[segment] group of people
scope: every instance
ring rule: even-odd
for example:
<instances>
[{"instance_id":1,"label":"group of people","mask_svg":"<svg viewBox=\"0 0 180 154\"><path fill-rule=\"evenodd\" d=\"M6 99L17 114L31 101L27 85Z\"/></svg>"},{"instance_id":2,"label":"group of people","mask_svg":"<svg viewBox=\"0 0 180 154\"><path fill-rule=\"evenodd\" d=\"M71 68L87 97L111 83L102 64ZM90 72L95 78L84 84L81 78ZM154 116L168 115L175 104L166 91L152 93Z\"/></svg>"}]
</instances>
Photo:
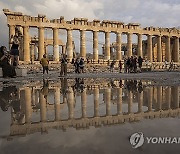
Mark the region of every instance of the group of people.
<instances>
[{"instance_id":1,"label":"group of people","mask_svg":"<svg viewBox=\"0 0 180 154\"><path fill-rule=\"evenodd\" d=\"M13 78L16 77L16 73L15 69L19 64L19 43L18 36L16 35L12 35L11 38L11 48L9 52L8 52L6 47L5 46L1 46L0 49L0 67L1 67L3 72L3 76L4 78L9 77Z\"/></svg>"}]
</instances>

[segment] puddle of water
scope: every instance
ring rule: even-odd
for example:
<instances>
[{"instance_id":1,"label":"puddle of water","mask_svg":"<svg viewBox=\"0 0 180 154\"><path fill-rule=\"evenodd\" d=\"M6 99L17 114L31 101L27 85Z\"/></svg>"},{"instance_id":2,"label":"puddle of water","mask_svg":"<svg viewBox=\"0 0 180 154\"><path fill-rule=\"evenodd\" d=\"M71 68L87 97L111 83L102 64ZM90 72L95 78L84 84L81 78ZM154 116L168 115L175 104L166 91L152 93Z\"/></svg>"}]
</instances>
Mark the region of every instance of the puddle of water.
<instances>
[{"instance_id":1,"label":"puddle of water","mask_svg":"<svg viewBox=\"0 0 180 154\"><path fill-rule=\"evenodd\" d=\"M65 78L58 81L45 80L24 85L24 86L17 85L5 86L0 90L0 105L1 109L0 114L1 118L0 123L1 137L0 144L3 145L3 149L8 151L7 145L14 146L17 142L22 143L26 143L30 142L33 146L34 141L38 144L51 140L53 144L52 147L67 146L79 145L77 143L81 142L83 144L90 145L89 141L85 141L85 137L91 138L93 141L100 134L109 137L106 133L114 134L114 139L118 142L118 139L114 133L124 129L133 134L133 127L137 127L137 131L141 131L143 125L144 131L148 131L145 128L150 126L145 122L153 118L152 125L154 127L153 120L156 124L160 123L173 123L168 125L171 126L178 124L174 121L180 120L178 119L169 120L170 117L179 117L180 110L179 107L180 102L179 87L173 86L153 86L151 81L129 80L105 79L83 79L79 78L75 79L67 79ZM98 146L102 147L106 145L100 137ZM162 125L155 129L159 131L164 129ZM93 148L94 152L102 152L97 148ZM124 140L127 142L128 135L127 132ZM160 118L168 118L161 121L156 121ZM120 151L119 147L115 147L116 151ZM45 149L38 150L46 153ZM56 136L63 137L63 141ZM125 136L121 132L120 137ZM128 143L128 149L132 149ZM43 135L41 134L48 134L48 137ZM52 153L56 153L56 151L51 150ZM109 152L113 151L110 147ZM111 126L106 130L107 126ZM81 141L78 141L78 136ZM84 147L84 150L89 149ZM172 133L167 135L172 135Z\"/></svg>"}]
</instances>

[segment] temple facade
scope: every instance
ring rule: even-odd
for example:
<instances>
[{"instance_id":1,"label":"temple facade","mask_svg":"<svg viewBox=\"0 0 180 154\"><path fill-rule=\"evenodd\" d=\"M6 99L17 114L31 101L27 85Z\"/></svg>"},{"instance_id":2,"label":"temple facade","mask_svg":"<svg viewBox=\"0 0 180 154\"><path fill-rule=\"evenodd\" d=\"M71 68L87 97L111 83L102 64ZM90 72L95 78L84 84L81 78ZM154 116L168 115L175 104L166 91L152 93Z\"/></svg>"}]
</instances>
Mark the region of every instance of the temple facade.
<instances>
[{"instance_id":1,"label":"temple facade","mask_svg":"<svg viewBox=\"0 0 180 154\"><path fill-rule=\"evenodd\" d=\"M80 57L86 58L86 32L88 31L92 32L93 36L92 46L93 48L93 61L99 61L98 34L99 32L104 33L105 38L104 52L103 59L107 61L111 59L111 51L110 34L113 33L116 35L116 53L114 59L117 60L123 60L122 51L122 35L127 35L127 47L126 56L131 57L133 54L133 46L132 35L137 35L137 49L136 56L146 57L151 62L155 61L158 62L162 62L165 60L169 62L172 60L175 62L179 63L179 44L180 30L175 28L162 28L148 27L144 28L140 27L140 24L134 23L125 24L122 22L116 21L102 20L104 21L97 20L89 21L85 18L75 18L70 21L66 21L62 15L59 19L54 19L50 20L44 15L40 15L40 14L36 17L25 15L20 12L13 12L7 9L3 9L4 13L7 17L7 23L9 27L9 37L16 34L16 28L21 29L22 33L22 44L21 60L27 63L34 60L34 55L35 51L38 52L38 59L39 61L46 52L46 45L49 44L53 45L53 61L59 62L59 56L63 53L67 54L68 59L71 60L73 57L73 37L72 32L77 29L80 33ZM67 42L63 43L59 37L59 30L61 29L66 30L67 34ZM38 36L35 41L30 35L28 30L31 28L38 28ZM53 32L53 39L45 39L45 29L51 29ZM147 39L145 48L143 46L143 38L145 35ZM59 50L59 46L62 46L62 52L61 54ZM154 45L154 39L156 43Z\"/></svg>"}]
</instances>

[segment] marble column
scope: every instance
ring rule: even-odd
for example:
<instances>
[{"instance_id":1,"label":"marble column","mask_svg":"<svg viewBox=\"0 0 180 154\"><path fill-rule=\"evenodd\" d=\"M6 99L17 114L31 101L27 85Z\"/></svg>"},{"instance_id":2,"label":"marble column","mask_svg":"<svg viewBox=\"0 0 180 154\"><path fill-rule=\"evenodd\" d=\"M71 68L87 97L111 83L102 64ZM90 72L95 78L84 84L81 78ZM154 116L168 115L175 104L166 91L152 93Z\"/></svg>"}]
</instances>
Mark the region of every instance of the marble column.
<instances>
[{"instance_id":1,"label":"marble column","mask_svg":"<svg viewBox=\"0 0 180 154\"><path fill-rule=\"evenodd\" d=\"M142 34L138 34L138 56L141 56L143 58L142 45Z\"/></svg>"},{"instance_id":2,"label":"marble column","mask_svg":"<svg viewBox=\"0 0 180 154\"><path fill-rule=\"evenodd\" d=\"M105 58L106 60L110 60L110 33L109 32L105 32Z\"/></svg>"},{"instance_id":3,"label":"marble column","mask_svg":"<svg viewBox=\"0 0 180 154\"><path fill-rule=\"evenodd\" d=\"M175 51L174 56L174 62L179 62L179 51L180 53L179 48L179 37L176 37L175 40L175 49L174 53Z\"/></svg>"},{"instance_id":4,"label":"marble column","mask_svg":"<svg viewBox=\"0 0 180 154\"><path fill-rule=\"evenodd\" d=\"M55 110L55 119L56 121L60 120L60 89L61 88L57 87L56 86L54 96Z\"/></svg>"},{"instance_id":5,"label":"marble column","mask_svg":"<svg viewBox=\"0 0 180 154\"><path fill-rule=\"evenodd\" d=\"M44 28L43 27L39 27L38 32L39 43L38 46L38 59L41 60L45 52L44 47Z\"/></svg>"},{"instance_id":6,"label":"marble column","mask_svg":"<svg viewBox=\"0 0 180 154\"><path fill-rule=\"evenodd\" d=\"M147 38L148 36L148 41L147 48L148 46L148 51L147 56L148 54L148 59L151 63L153 61L153 57L152 48L152 35L148 35Z\"/></svg>"},{"instance_id":7,"label":"marble column","mask_svg":"<svg viewBox=\"0 0 180 154\"><path fill-rule=\"evenodd\" d=\"M163 90L162 92L162 86L158 86L157 89L157 98L158 110L161 110L162 108L162 99L163 101L162 96L163 92L162 94Z\"/></svg>"},{"instance_id":8,"label":"marble column","mask_svg":"<svg viewBox=\"0 0 180 154\"><path fill-rule=\"evenodd\" d=\"M70 60L72 60L73 56L73 43L72 40L73 42L72 37L72 30L71 29L67 29L67 58Z\"/></svg>"},{"instance_id":9,"label":"marble column","mask_svg":"<svg viewBox=\"0 0 180 154\"><path fill-rule=\"evenodd\" d=\"M132 109L133 99L133 93L130 91L129 90L128 97L128 113L131 114L132 113Z\"/></svg>"},{"instance_id":10,"label":"marble column","mask_svg":"<svg viewBox=\"0 0 180 154\"><path fill-rule=\"evenodd\" d=\"M86 58L86 43L85 30L80 30L80 56L84 58Z\"/></svg>"},{"instance_id":11,"label":"marble column","mask_svg":"<svg viewBox=\"0 0 180 154\"><path fill-rule=\"evenodd\" d=\"M59 61L59 29L57 28L53 28L53 51L54 49L53 56L53 60L57 62Z\"/></svg>"},{"instance_id":12,"label":"marble column","mask_svg":"<svg viewBox=\"0 0 180 154\"><path fill-rule=\"evenodd\" d=\"M166 38L166 43L165 56L165 60L169 62L171 61L171 48L170 50L171 46L170 38L168 35Z\"/></svg>"},{"instance_id":13,"label":"marble column","mask_svg":"<svg viewBox=\"0 0 180 154\"><path fill-rule=\"evenodd\" d=\"M25 60L23 61L30 62L30 47L29 42L30 44L29 35L29 27L28 26L24 26L23 29L23 43L24 57L23 59Z\"/></svg>"},{"instance_id":14,"label":"marble column","mask_svg":"<svg viewBox=\"0 0 180 154\"><path fill-rule=\"evenodd\" d=\"M109 89L105 89L105 96L106 110L106 115L109 116L111 115L111 88L107 88Z\"/></svg>"},{"instance_id":15,"label":"marble column","mask_svg":"<svg viewBox=\"0 0 180 154\"><path fill-rule=\"evenodd\" d=\"M43 93L39 91L39 96L40 108L40 112L41 122L46 122L47 119L46 115L47 117L46 104L46 99L45 99L43 94L41 94Z\"/></svg>"},{"instance_id":16,"label":"marble column","mask_svg":"<svg viewBox=\"0 0 180 154\"><path fill-rule=\"evenodd\" d=\"M117 115L118 115L122 114L123 110L122 112L122 88L118 88L117 91Z\"/></svg>"},{"instance_id":17,"label":"marble column","mask_svg":"<svg viewBox=\"0 0 180 154\"><path fill-rule=\"evenodd\" d=\"M31 89L30 88L26 88L24 89L25 95L25 110L26 108L25 115L25 121L26 123L30 123L31 121L32 112L31 99Z\"/></svg>"},{"instance_id":18,"label":"marble column","mask_svg":"<svg viewBox=\"0 0 180 154\"><path fill-rule=\"evenodd\" d=\"M162 62L162 37L161 36L157 36L157 60L158 62Z\"/></svg>"},{"instance_id":19,"label":"marble column","mask_svg":"<svg viewBox=\"0 0 180 154\"><path fill-rule=\"evenodd\" d=\"M127 35L127 53L128 51L127 56L130 57L132 56L132 35L133 34L129 33Z\"/></svg>"},{"instance_id":20,"label":"marble column","mask_svg":"<svg viewBox=\"0 0 180 154\"><path fill-rule=\"evenodd\" d=\"M69 119L73 119L74 117L74 102L75 104L74 97L74 93L72 87L69 87L68 96L68 105L69 115Z\"/></svg>"},{"instance_id":21,"label":"marble column","mask_svg":"<svg viewBox=\"0 0 180 154\"><path fill-rule=\"evenodd\" d=\"M116 34L116 42L117 46L116 44L117 48L116 55L116 60L122 60L121 47L122 43L121 45L121 34L122 33L118 32Z\"/></svg>"},{"instance_id":22,"label":"marble column","mask_svg":"<svg viewBox=\"0 0 180 154\"><path fill-rule=\"evenodd\" d=\"M11 49L11 37L15 35L15 25L9 25L9 49Z\"/></svg>"},{"instance_id":23,"label":"marble column","mask_svg":"<svg viewBox=\"0 0 180 154\"><path fill-rule=\"evenodd\" d=\"M140 92L138 92L138 112L140 113L144 111L142 109L143 105L143 90L140 94Z\"/></svg>"},{"instance_id":24,"label":"marble column","mask_svg":"<svg viewBox=\"0 0 180 154\"><path fill-rule=\"evenodd\" d=\"M153 97L153 87L149 87L148 92L148 111L152 111Z\"/></svg>"},{"instance_id":25,"label":"marble column","mask_svg":"<svg viewBox=\"0 0 180 154\"><path fill-rule=\"evenodd\" d=\"M87 97L86 90L85 88L81 94L81 98L82 108L82 118L85 118L86 116L87 100Z\"/></svg>"},{"instance_id":26,"label":"marble column","mask_svg":"<svg viewBox=\"0 0 180 154\"><path fill-rule=\"evenodd\" d=\"M98 32L97 31L93 31L93 59L96 61L98 61Z\"/></svg>"},{"instance_id":27,"label":"marble column","mask_svg":"<svg viewBox=\"0 0 180 154\"><path fill-rule=\"evenodd\" d=\"M94 117L98 117L99 115L99 90L97 86L94 90Z\"/></svg>"},{"instance_id":28,"label":"marble column","mask_svg":"<svg viewBox=\"0 0 180 154\"><path fill-rule=\"evenodd\" d=\"M35 45L33 44L32 43L30 48L31 50L30 54L31 52L30 56L31 54L31 61L33 62L35 59Z\"/></svg>"}]
</instances>

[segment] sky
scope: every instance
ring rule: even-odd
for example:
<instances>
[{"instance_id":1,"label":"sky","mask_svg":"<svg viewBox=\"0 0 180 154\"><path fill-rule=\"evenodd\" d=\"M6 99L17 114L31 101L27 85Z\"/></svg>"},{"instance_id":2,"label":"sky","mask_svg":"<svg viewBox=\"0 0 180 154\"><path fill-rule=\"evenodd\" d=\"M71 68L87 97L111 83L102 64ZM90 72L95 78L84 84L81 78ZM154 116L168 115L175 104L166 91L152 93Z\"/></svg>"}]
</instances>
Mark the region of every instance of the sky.
<instances>
[{"instance_id":1,"label":"sky","mask_svg":"<svg viewBox=\"0 0 180 154\"><path fill-rule=\"evenodd\" d=\"M179 16L180 18L180 0L97 0L39 0L1 0L0 3L0 45L4 45L8 46L8 29L7 24L6 17L3 13L2 9L7 8L13 11L24 12L22 13L28 15L37 16L37 14L45 14L49 18L59 18L60 16L64 16L66 20L70 20L76 17L84 17L90 20L96 19L103 20L112 20L121 21L125 23L129 23L133 22L140 23L142 27L150 26L161 27L179 27L180 25Z\"/></svg>"}]
</instances>

